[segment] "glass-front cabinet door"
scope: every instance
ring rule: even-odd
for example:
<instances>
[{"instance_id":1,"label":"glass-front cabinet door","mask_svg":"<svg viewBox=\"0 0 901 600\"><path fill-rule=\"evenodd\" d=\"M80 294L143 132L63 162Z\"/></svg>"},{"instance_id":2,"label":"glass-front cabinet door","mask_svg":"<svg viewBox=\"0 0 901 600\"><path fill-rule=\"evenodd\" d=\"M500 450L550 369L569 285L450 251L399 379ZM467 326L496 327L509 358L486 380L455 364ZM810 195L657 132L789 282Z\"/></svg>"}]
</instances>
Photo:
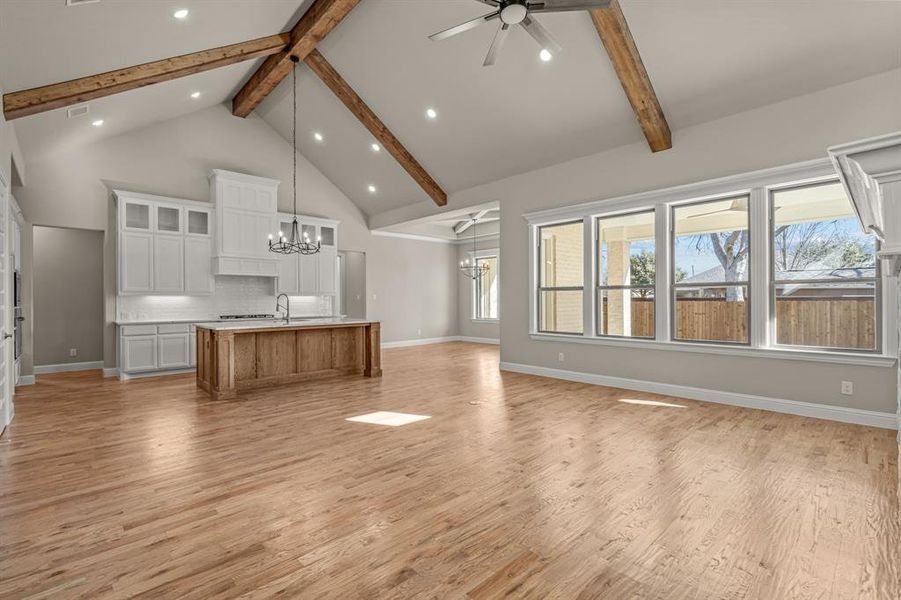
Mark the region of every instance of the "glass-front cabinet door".
<instances>
[{"instance_id":1,"label":"glass-front cabinet door","mask_svg":"<svg viewBox=\"0 0 901 600\"><path fill-rule=\"evenodd\" d=\"M152 215L151 210L152 206L149 202L126 200L124 202L124 215L122 225L124 229L140 231L150 231L152 227L151 217Z\"/></svg>"},{"instance_id":2,"label":"glass-front cabinet door","mask_svg":"<svg viewBox=\"0 0 901 600\"><path fill-rule=\"evenodd\" d=\"M181 209L177 207L158 205L156 213L157 220L156 223L156 230L160 232L169 233L181 233Z\"/></svg>"},{"instance_id":3,"label":"glass-front cabinet door","mask_svg":"<svg viewBox=\"0 0 901 600\"><path fill-rule=\"evenodd\" d=\"M211 216L209 210L187 208L186 211L186 221L187 229L186 233L189 235L195 235L206 236L210 235L210 226Z\"/></svg>"}]
</instances>

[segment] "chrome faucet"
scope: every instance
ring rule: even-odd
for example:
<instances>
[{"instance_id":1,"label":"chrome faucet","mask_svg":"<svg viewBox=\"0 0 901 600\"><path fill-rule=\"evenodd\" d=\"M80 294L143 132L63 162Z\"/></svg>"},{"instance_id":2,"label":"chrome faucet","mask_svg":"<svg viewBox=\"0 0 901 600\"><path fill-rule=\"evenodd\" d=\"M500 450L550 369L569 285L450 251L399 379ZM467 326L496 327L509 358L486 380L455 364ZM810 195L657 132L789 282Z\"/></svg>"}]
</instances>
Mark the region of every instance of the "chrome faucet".
<instances>
[{"instance_id":1,"label":"chrome faucet","mask_svg":"<svg viewBox=\"0 0 901 600\"><path fill-rule=\"evenodd\" d=\"M282 293L277 296L276 301L276 312L277 314L282 307L285 311L285 321L288 325L290 322L290 300L287 294ZM281 298L284 297L284 306L281 305Z\"/></svg>"}]
</instances>

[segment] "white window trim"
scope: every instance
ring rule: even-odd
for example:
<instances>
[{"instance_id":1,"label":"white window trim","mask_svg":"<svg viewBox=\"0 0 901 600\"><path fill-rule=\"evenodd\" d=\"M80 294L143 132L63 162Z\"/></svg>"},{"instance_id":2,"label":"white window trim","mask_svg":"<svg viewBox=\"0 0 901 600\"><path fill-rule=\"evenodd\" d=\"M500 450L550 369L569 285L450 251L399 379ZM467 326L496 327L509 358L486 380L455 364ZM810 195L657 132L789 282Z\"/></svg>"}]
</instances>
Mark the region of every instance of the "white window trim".
<instances>
[{"instance_id":1,"label":"white window trim","mask_svg":"<svg viewBox=\"0 0 901 600\"><path fill-rule=\"evenodd\" d=\"M889 279L891 270L883 268L881 286L881 353L851 352L836 350L810 350L775 346L771 340L769 272L769 194L771 190L793 185L836 179L836 173L828 158L658 190L525 214L529 233L529 336L534 340L596 344L602 346L623 347L846 364L889 367L896 363L896 358L886 350L898 347L897 315L894 310L897 285ZM670 272L672 250L670 246L671 208L675 205L741 193L751 195L751 241L754 255L749 276L751 303L750 345L744 345L671 341ZM655 326L657 339L612 338L595 334L594 292L597 287L595 240L596 218L623 212L652 208L656 211L655 243L657 268ZM537 281L538 227L579 220L584 222L583 266L585 274L583 292L583 335L539 332L537 325Z\"/></svg>"},{"instance_id":2,"label":"white window trim","mask_svg":"<svg viewBox=\"0 0 901 600\"><path fill-rule=\"evenodd\" d=\"M470 286L470 319L472 323L489 324L495 324L500 322L501 303L500 276L500 267L501 261L499 248L489 248L467 253L471 261L481 258L495 257L497 262L498 280L498 314L497 318L480 318L476 316L476 283L473 279Z\"/></svg>"}]
</instances>

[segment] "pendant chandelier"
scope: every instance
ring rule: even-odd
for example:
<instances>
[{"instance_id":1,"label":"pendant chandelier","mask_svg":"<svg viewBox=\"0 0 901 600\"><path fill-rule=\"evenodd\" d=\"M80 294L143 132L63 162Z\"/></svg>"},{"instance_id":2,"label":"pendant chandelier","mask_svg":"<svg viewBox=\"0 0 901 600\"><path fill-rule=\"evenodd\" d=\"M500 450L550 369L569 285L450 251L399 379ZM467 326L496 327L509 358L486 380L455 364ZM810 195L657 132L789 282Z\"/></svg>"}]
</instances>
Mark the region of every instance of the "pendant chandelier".
<instances>
[{"instance_id":1,"label":"pendant chandelier","mask_svg":"<svg viewBox=\"0 0 901 600\"><path fill-rule=\"evenodd\" d=\"M459 267L462 274L474 280L478 280L489 271L490 266L486 263L479 264L476 258L476 226L477 220L474 214L472 215L470 228L472 232L473 249L472 254L472 261L468 258L461 262Z\"/></svg>"},{"instance_id":2,"label":"pendant chandelier","mask_svg":"<svg viewBox=\"0 0 901 600\"><path fill-rule=\"evenodd\" d=\"M296 72L299 58L291 54L290 58L292 62L293 106L292 144L293 152L293 212L294 216L291 226L291 230L289 235L282 231L278 231L278 240L274 242L274 236L269 234L269 252L286 255L296 254L311 255L319 253L321 248L321 240L318 236L315 245L310 239L308 234L301 235L297 215L297 95Z\"/></svg>"}]
</instances>

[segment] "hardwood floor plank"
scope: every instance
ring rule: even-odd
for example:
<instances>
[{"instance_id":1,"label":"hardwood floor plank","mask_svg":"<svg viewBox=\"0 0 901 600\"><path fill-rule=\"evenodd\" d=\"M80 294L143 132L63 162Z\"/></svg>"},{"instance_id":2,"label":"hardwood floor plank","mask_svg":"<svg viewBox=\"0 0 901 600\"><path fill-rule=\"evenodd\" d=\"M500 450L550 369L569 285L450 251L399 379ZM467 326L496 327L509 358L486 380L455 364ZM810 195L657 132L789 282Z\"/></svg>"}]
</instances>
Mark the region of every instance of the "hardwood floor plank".
<instances>
[{"instance_id":1,"label":"hardwood floor plank","mask_svg":"<svg viewBox=\"0 0 901 600\"><path fill-rule=\"evenodd\" d=\"M899 529L897 448L894 432L497 371L497 347L450 343L385 351L382 379L346 377L243 392L235 400L211 401L189 374L121 383L90 372L44 375L16 396L16 418L0 442L0 598L498 598L899 598ZM348 422L346 418L380 410L428 415L432 418L398 428ZM623 400L655 400L662 405L628 403Z\"/></svg>"}]
</instances>

